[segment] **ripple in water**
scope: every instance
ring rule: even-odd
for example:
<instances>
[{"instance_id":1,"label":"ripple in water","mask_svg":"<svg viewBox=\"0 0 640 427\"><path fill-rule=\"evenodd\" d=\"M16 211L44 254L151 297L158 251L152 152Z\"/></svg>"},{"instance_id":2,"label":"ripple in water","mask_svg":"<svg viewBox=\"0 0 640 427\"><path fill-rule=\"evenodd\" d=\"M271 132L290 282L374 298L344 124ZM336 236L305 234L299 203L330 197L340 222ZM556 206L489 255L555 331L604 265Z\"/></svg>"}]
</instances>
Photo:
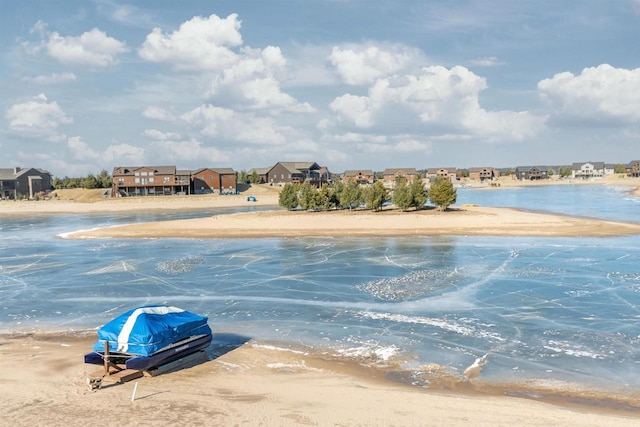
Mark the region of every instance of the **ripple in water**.
<instances>
[{"instance_id":1,"label":"ripple in water","mask_svg":"<svg viewBox=\"0 0 640 427\"><path fill-rule=\"evenodd\" d=\"M187 272L191 271L198 265L202 264L206 264L206 258L200 257L188 256L190 257L183 257L165 261L159 262L156 267L157 270L167 274L178 274Z\"/></svg>"},{"instance_id":2,"label":"ripple in water","mask_svg":"<svg viewBox=\"0 0 640 427\"><path fill-rule=\"evenodd\" d=\"M367 292L376 297L388 301L402 301L414 299L444 288L454 285L460 277L457 269L449 270L438 270L431 269L427 270L418 270L399 276L379 279L367 282L358 286L358 289Z\"/></svg>"}]
</instances>

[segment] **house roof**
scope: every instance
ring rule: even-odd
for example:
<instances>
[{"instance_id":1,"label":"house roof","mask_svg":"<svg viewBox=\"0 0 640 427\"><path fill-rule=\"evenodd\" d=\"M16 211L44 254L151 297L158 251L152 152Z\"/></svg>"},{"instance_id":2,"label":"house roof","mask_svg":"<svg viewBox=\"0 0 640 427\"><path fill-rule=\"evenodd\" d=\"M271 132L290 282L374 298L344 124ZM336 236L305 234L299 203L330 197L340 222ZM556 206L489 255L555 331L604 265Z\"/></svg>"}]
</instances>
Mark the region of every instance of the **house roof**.
<instances>
[{"instance_id":1,"label":"house roof","mask_svg":"<svg viewBox=\"0 0 640 427\"><path fill-rule=\"evenodd\" d=\"M429 168L427 169L427 173L432 174L432 173L436 173L440 171L444 170L448 172L455 172L457 169L454 167L442 167L440 168Z\"/></svg>"},{"instance_id":2,"label":"house roof","mask_svg":"<svg viewBox=\"0 0 640 427\"><path fill-rule=\"evenodd\" d=\"M17 179L22 176L26 174L33 173L34 170L41 174L46 174L51 175L49 172L43 169L31 168L20 168L16 172L16 168L0 168L0 179L5 180L12 180Z\"/></svg>"},{"instance_id":3,"label":"house roof","mask_svg":"<svg viewBox=\"0 0 640 427\"><path fill-rule=\"evenodd\" d=\"M574 162L572 165L572 169L575 170L580 170L583 166L587 164L591 164L597 169L604 169L604 162Z\"/></svg>"},{"instance_id":4,"label":"house roof","mask_svg":"<svg viewBox=\"0 0 640 427\"><path fill-rule=\"evenodd\" d=\"M496 169L493 167L471 167L468 169L470 173L479 172L486 170L492 171Z\"/></svg>"},{"instance_id":5,"label":"house roof","mask_svg":"<svg viewBox=\"0 0 640 427\"><path fill-rule=\"evenodd\" d=\"M201 168L191 171L187 171L187 174L194 174L194 175L206 170L210 170L217 173L221 175L228 175L232 174L235 175L235 171L231 168Z\"/></svg>"},{"instance_id":6,"label":"house roof","mask_svg":"<svg viewBox=\"0 0 640 427\"><path fill-rule=\"evenodd\" d=\"M247 173L249 175L253 174L254 172L259 175L265 175L273 168L271 167L264 167L262 168L254 168L250 169Z\"/></svg>"},{"instance_id":7,"label":"house roof","mask_svg":"<svg viewBox=\"0 0 640 427\"><path fill-rule=\"evenodd\" d=\"M176 175L176 166L120 166L114 168L112 176L129 176L134 175L135 172L144 169L153 170L155 174L164 175Z\"/></svg>"},{"instance_id":8,"label":"house roof","mask_svg":"<svg viewBox=\"0 0 640 427\"><path fill-rule=\"evenodd\" d=\"M533 169L536 169L542 172L544 172L548 171L549 167L547 166L519 166L515 168L517 169L515 170L520 170L520 171L524 170L525 171L529 171Z\"/></svg>"},{"instance_id":9,"label":"house roof","mask_svg":"<svg viewBox=\"0 0 640 427\"><path fill-rule=\"evenodd\" d=\"M364 175L367 176L371 175L372 176L374 175L373 170L345 170L344 175L345 177L354 176Z\"/></svg>"},{"instance_id":10,"label":"house roof","mask_svg":"<svg viewBox=\"0 0 640 427\"><path fill-rule=\"evenodd\" d=\"M386 175L393 175L400 171L404 171L408 174L416 174L417 172L415 168L389 168L384 170L383 174Z\"/></svg>"}]
</instances>

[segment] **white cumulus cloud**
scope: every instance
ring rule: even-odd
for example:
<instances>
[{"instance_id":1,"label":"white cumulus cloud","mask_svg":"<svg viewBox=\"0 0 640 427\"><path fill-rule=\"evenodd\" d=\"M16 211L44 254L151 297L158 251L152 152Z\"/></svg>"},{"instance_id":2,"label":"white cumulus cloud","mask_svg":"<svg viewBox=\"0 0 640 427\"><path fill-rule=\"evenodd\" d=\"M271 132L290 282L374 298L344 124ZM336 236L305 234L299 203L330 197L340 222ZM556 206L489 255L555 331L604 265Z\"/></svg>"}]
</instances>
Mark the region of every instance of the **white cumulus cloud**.
<instances>
[{"instance_id":1,"label":"white cumulus cloud","mask_svg":"<svg viewBox=\"0 0 640 427\"><path fill-rule=\"evenodd\" d=\"M456 133L462 137L471 133L481 138L498 139L521 139L535 133L545 120L525 112L502 111L492 112L482 109L479 103L479 93L487 87L486 80L462 66L455 66L449 69L441 66L424 67L419 74L400 77L379 79L369 88L367 96L357 96L348 94L338 97L330 104L330 108L337 116L338 123L360 129L369 129L412 128L413 132L428 133L433 136Z\"/></svg>"},{"instance_id":2,"label":"white cumulus cloud","mask_svg":"<svg viewBox=\"0 0 640 427\"><path fill-rule=\"evenodd\" d=\"M176 120L176 116L165 109L155 106L146 107L142 113L144 117L151 119L168 122L172 122Z\"/></svg>"},{"instance_id":3,"label":"white cumulus cloud","mask_svg":"<svg viewBox=\"0 0 640 427\"><path fill-rule=\"evenodd\" d=\"M336 70L343 82L353 85L360 85L369 84L382 77L398 72L414 60L417 54L408 48L398 47L392 50L385 50L375 46L367 46L369 47L347 48L333 47L329 60Z\"/></svg>"},{"instance_id":4,"label":"white cumulus cloud","mask_svg":"<svg viewBox=\"0 0 640 427\"><path fill-rule=\"evenodd\" d=\"M578 76L568 72L559 73L548 79L541 80L538 84L538 90L542 98L549 103L556 117L562 120L589 122L635 123L640 121L640 68L631 69L616 68L607 64L602 64L596 67L585 68Z\"/></svg>"},{"instance_id":5,"label":"white cumulus cloud","mask_svg":"<svg viewBox=\"0 0 640 427\"><path fill-rule=\"evenodd\" d=\"M81 137L77 136L68 138L67 145L72 154L75 159L82 160L95 160L99 158L99 153L92 149L87 143L83 141Z\"/></svg>"},{"instance_id":6,"label":"white cumulus cloud","mask_svg":"<svg viewBox=\"0 0 640 427\"><path fill-rule=\"evenodd\" d=\"M107 36L106 33L96 28L94 28L78 37L68 36L65 37L56 32L50 33L46 46L47 54L61 63L69 65L81 65L88 66L105 67L116 63L117 55L128 52L126 44L114 38Z\"/></svg>"},{"instance_id":7,"label":"white cumulus cloud","mask_svg":"<svg viewBox=\"0 0 640 427\"><path fill-rule=\"evenodd\" d=\"M51 141L59 141L64 136L57 133L60 126L73 123L73 118L67 116L57 102L48 102L47 98L44 94L40 94L32 100L22 103L12 105L5 113L5 117L8 123L9 130L13 133L29 137L33 137L44 138Z\"/></svg>"},{"instance_id":8,"label":"white cumulus cloud","mask_svg":"<svg viewBox=\"0 0 640 427\"><path fill-rule=\"evenodd\" d=\"M145 60L158 63L165 63L176 69L185 70L222 70L234 64L238 59L238 55L230 48L242 45L242 38L239 31L241 24L236 13L232 14L223 20L213 13L209 18L195 17L181 24L179 29L169 34L163 33L160 28L156 28L148 35L138 53Z\"/></svg>"}]
</instances>

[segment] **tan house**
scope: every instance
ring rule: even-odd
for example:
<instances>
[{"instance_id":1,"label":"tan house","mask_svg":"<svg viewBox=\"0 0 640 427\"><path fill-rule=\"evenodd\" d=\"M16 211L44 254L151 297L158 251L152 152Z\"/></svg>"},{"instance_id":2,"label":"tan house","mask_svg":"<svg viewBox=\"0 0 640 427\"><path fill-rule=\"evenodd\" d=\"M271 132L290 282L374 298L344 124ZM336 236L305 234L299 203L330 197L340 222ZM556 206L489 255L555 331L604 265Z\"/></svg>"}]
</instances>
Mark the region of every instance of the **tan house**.
<instances>
[{"instance_id":1,"label":"tan house","mask_svg":"<svg viewBox=\"0 0 640 427\"><path fill-rule=\"evenodd\" d=\"M487 180L492 180L499 177L499 172L497 169L490 167L470 167L469 170L469 179L472 180L481 182Z\"/></svg>"},{"instance_id":2,"label":"tan house","mask_svg":"<svg viewBox=\"0 0 640 427\"><path fill-rule=\"evenodd\" d=\"M375 176L373 170L346 170L342 178L343 182L347 183L348 181L353 180L357 182L358 184L363 185L373 184L375 180Z\"/></svg>"},{"instance_id":3,"label":"tan house","mask_svg":"<svg viewBox=\"0 0 640 427\"><path fill-rule=\"evenodd\" d=\"M426 176L428 181L433 181L439 178L444 179L448 179L451 181L456 181L456 175L457 171L455 167L444 167L442 168L428 168Z\"/></svg>"},{"instance_id":4,"label":"tan house","mask_svg":"<svg viewBox=\"0 0 640 427\"><path fill-rule=\"evenodd\" d=\"M396 181L398 177L404 177L408 182L412 182L417 174L416 168L403 168L393 169L389 168L384 170L383 175L383 179L385 187L390 188L394 188Z\"/></svg>"},{"instance_id":5,"label":"tan house","mask_svg":"<svg viewBox=\"0 0 640 427\"><path fill-rule=\"evenodd\" d=\"M277 162L267 173L267 182L272 185L283 185L287 183L301 183L308 182L312 185L319 187L324 183L330 182L330 173L326 167L322 167L314 162Z\"/></svg>"},{"instance_id":6,"label":"tan house","mask_svg":"<svg viewBox=\"0 0 640 427\"><path fill-rule=\"evenodd\" d=\"M640 160L634 160L629 163L626 167L626 171L628 176L635 177L640 177Z\"/></svg>"},{"instance_id":7,"label":"tan house","mask_svg":"<svg viewBox=\"0 0 640 427\"><path fill-rule=\"evenodd\" d=\"M257 183L260 184L264 184L268 182L267 175L268 173L271 169L271 167L266 167L264 168L254 168L250 169L247 173L247 176L250 177L255 173L258 177L258 179Z\"/></svg>"},{"instance_id":8,"label":"tan house","mask_svg":"<svg viewBox=\"0 0 640 427\"><path fill-rule=\"evenodd\" d=\"M39 193L44 192L49 192L52 188L52 175L47 171L42 169L14 167L15 168L4 168L0 169L0 199L11 199L32 198Z\"/></svg>"}]
</instances>

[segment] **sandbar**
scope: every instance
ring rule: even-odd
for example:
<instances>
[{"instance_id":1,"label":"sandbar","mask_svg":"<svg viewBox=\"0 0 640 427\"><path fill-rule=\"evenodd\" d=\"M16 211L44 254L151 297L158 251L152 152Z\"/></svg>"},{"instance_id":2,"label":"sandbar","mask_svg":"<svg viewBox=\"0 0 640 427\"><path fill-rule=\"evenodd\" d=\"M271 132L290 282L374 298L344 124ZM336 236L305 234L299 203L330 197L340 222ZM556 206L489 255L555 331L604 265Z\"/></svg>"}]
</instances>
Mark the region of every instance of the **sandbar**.
<instances>
[{"instance_id":1,"label":"sandbar","mask_svg":"<svg viewBox=\"0 0 640 427\"><path fill-rule=\"evenodd\" d=\"M342 210L325 212L273 211L225 214L193 219L149 222L73 232L64 236L69 238L240 238L295 237L387 237L451 235L468 236L591 237L604 237L640 234L640 223L627 223L520 211L516 209L472 206L443 212L433 209L404 212L394 209L379 212Z\"/></svg>"}]
</instances>

